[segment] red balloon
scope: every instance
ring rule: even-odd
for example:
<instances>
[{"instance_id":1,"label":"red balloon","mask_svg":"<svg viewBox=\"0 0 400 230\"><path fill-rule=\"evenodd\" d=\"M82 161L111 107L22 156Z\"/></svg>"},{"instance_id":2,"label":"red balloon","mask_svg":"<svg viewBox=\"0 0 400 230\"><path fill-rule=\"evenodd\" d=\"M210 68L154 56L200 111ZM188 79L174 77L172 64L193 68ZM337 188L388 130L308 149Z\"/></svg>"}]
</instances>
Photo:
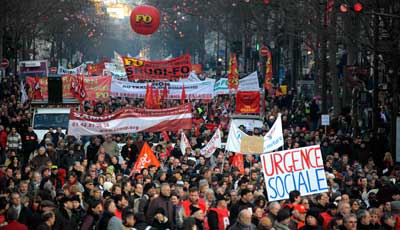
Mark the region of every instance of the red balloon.
<instances>
[{"instance_id":1,"label":"red balloon","mask_svg":"<svg viewBox=\"0 0 400 230\"><path fill-rule=\"evenodd\" d=\"M156 32L160 24L160 13L158 9L152 6L142 5L140 6L135 7L131 13L130 20L131 26L134 31L139 34L146 35L152 34L152 33Z\"/></svg>"}]
</instances>

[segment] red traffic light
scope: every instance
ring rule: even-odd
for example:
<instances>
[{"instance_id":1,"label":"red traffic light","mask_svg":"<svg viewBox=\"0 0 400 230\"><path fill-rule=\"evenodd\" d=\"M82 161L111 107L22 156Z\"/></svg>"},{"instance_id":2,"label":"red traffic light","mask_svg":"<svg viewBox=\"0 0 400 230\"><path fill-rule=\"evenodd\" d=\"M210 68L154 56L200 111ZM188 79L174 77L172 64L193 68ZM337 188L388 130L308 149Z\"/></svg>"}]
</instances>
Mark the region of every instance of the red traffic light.
<instances>
[{"instance_id":1,"label":"red traffic light","mask_svg":"<svg viewBox=\"0 0 400 230\"><path fill-rule=\"evenodd\" d=\"M343 14L344 13L348 12L348 5L346 4L341 4L340 6L340 10Z\"/></svg>"},{"instance_id":2,"label":"red traffic light","mask_svg":"<svg viewBox=\"0 0 400 230\"><path fill-rule=\"evenodd\" d=\"M264 0L264 4L269 4L270 2L270 0Z\"/></svg>"},{"instance_id":3,"label":"red traffic light","mask_svg":"<svg viewBox=\"0 0 400 230\"><path fill-rule=\"evenodd\" d=\"M355 3L353 7L355 12L361 12L363 8L362 4L358 2L359 3Z\"/></svg>"}]
</instances>

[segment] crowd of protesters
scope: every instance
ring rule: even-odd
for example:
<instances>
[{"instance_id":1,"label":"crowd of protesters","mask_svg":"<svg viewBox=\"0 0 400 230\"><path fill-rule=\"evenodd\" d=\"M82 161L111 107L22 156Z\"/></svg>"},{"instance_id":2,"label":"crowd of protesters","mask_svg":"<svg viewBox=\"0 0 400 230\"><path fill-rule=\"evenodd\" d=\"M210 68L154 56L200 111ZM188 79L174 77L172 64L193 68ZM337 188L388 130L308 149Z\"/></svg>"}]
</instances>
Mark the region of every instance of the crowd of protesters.
<instances>
[{"instance_id":1,"label":"crowd of protesters","mask_svg":"<svg viewBox=\"0 0 400 230\"><path fill-rule=\"evenodd\" d=\"M38 137L31 127L32 111L29 102L23 104L19 102L20 95L19 82L13 75L0 80L0 229L53 229L57 230L72 229L108 229L151 229L209 229L213 230L232 229L269 229L282 230L305 229L400 229L400 167L396 165L386 148L387 144L384 136L374 136L366 133L362 136L353 136L350 129L351 117L348 113L336 117L327 131L319 128L319 106L317 100L297 98L292 90L286 95L267 97L267 110L263 128L251 130L242 129L252 135L265 135L281 112L285 142L284 149L289 149L319 144L323 155L329 192L304 197L297 191L291 191L288 200L268 202L258 155L244 155L244 172L231 164L234 153L219 149L208 159L200 154L200 149L209 139L217 126L222 126L223 142L227 141L229 118L234 112L234 102L231 96L219 96L209 102L193 101L193 129L185 131L192 145L183 154L179 147L180 133L168 132L170 140L166 142L160 133L141 133L125 135L93 136L86 142L62 132L61 128L53 127L42 137ZM115 98L106 102L84 104L84 110L97 114L110 113L124 106L143 106L143 101ZM145 141L151 145L161 164L159 168L153 165L136 173L130 172ZM382 122L388 121L382 113ZM168 102L171 106L176 102Z\"/></svg>"}]
</instances>

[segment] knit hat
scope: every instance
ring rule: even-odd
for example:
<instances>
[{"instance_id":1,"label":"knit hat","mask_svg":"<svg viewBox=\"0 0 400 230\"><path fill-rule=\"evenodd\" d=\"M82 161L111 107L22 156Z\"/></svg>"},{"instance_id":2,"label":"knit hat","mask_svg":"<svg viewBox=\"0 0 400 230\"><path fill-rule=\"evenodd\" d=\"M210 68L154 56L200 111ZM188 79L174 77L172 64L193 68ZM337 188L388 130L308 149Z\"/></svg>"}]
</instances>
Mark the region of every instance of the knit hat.
<instances>
[{"instance_id":1,"label":"knit hat","mask_svg":"<svg viewBox=\"0 0 400 230\"><path fill-rule=\"evenodd\" d=\"M279 210L278 214L276 218L276 219L278 222L282 222L282 221L287 219L290 218L290 212L286 209L283 209Z\"/></svg>"}]
</instances>

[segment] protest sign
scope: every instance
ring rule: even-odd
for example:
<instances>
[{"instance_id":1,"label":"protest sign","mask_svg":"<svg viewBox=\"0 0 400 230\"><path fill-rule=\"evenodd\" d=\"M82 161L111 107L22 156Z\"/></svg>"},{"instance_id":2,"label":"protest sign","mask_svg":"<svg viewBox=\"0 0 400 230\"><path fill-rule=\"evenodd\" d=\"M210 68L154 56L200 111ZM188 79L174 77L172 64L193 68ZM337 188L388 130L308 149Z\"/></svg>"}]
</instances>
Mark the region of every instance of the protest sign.
<instances>
[{"instance_id":1,"label":"protest sign","mask_svg":"<svg viewBox=\"0 0 400 230\"><path fill-rule=\"evenodd\" d=\"M192 70L191 62L189 53L179 57L167 60L153 61L144 60L136 58L126 57L127 56L122 57L127 76L130 81L135 80L175 80L181 78L187 78Z\"/></svg>"},{"instance_id":2,"label":"protest sign","mask_svg":"<svg viewBox=\"0 0 400 230\"><path fill-rule=\"evenodd\" d=\"M258 91L239 91L236 96L236 113L240 114L247 113L260 113L260 92Z\"/></svg>"},{"instance_id":3,"label":"protest sign","mask_svg":"<svg viewBox=\"0 0 400 230\"><path fill-rule=\"evenodd\" d=\"M238 90L241 91L255 91L259 92L260 91L259 82L257 71L255 71L249 75L239 80L239 86Z\"/></svg>"},{"instance_id":4,"label":"protest sign","mask_svg":"<svg viewBox=\"0 0 400 230\"><path fill-rule=\"evenodd\" d=\"M182 154L185 154L186 150L186 148L189 148L187 147L191 148L190 142L189 141L186 136L184 132L181 133L180 149Z\"/></svg>"},{"instance_id":5,"label":"protest sign","mask_svg":"<svg viewBox=\"0 0 400 230\"><path fill-rule=\"evenodd\" d=\"M80 66L70 69L65 68L61 66L58 67L57 74L61 75L74 74L83 74L85 70L86 65L85 64L81 64Z\"/></svg>"},{"instance_id":6,"label":"protest sign","mask_svg":"<svg viewBox=\"0 0 400 230\"><path fill-rule=\"evenodd\" d=\"M242 139L243 137L248 135L239 129L236 120L231 120L227 143L226 150L234 152L240 152L244 154L261 153L265 153L270 152L282 146L283 146L284 142L282 130L282 126L281 115L279 114L274 124L271 128L263 138L264 139L263 146L263 152L245 152L241 151Z\"/></svg>"},{"instance_id":7,"label":"protest sign","mask_svg":"<svg viewBox=\"0 0 400 230\"><path fill-rule=\"evenodd\" d=\"M221 78L215 83L214 88L214 94L216 95L220 95L229 94L228 83L228 79L226 78Z\"/></svg>"},{"instance_id":8,"label":"protest sign","mask_svg":"<svg viewBox=\"0 0 400 230\"><path fill-rule=\"evenodd\" d=\"M276 152L261 155L262 169L264 174L268 197L267 196L268 201L288 199L291 191L296 190L300 191L301 196L305 196L328 191L328 189L322 157L319 145Z\"/></svg>"},{"instance_id":9,"label":"protest sign","mask_svg":"<svg viewBox=\"0 0 400 230\"><path fill-rule=\"evenodd\" d=\"M186 99L212 99L213 97L214 81L197 81L195 82L185 82L183 85L182 82L153 82L151 85L153 90L163 90L166 84L168 91L166 99L181 99L182 88L184 85L185 91ZM140 98L144 98L146 94L146 83L139 83L124 81L113 79L111 84L110 91L111 96L120 97Z\"/></svg>"},{"instance_id":10,"label":"protest sign","mask_svg":"<svg viewBox=\"0 0 400 230\"><path fill-rule=\"evenodd\" d=\"M201 155L205 156L207 158L211 157L211 156L215 151L217 148L221 148L221 134L220 129L217 129L216 131L205 147L203 147L200 151Z\"/></svg>"},{"instance_id":11,"label":"protest sign","mask_svg":"<svg viewBox=\"0 0 400 230\"><path fill-rule=\"evenodd\" d=\"M191 104L184 104L186 105L163 109L128 108L119 110L109 115L98 116L94 116L84 113L71 110L68 128L68 134L78 136L91 135L101 135L126 133L149 132L176 131L183 129L190 129L192 126L192 121Z\"/></svg>"}]
</instances>

